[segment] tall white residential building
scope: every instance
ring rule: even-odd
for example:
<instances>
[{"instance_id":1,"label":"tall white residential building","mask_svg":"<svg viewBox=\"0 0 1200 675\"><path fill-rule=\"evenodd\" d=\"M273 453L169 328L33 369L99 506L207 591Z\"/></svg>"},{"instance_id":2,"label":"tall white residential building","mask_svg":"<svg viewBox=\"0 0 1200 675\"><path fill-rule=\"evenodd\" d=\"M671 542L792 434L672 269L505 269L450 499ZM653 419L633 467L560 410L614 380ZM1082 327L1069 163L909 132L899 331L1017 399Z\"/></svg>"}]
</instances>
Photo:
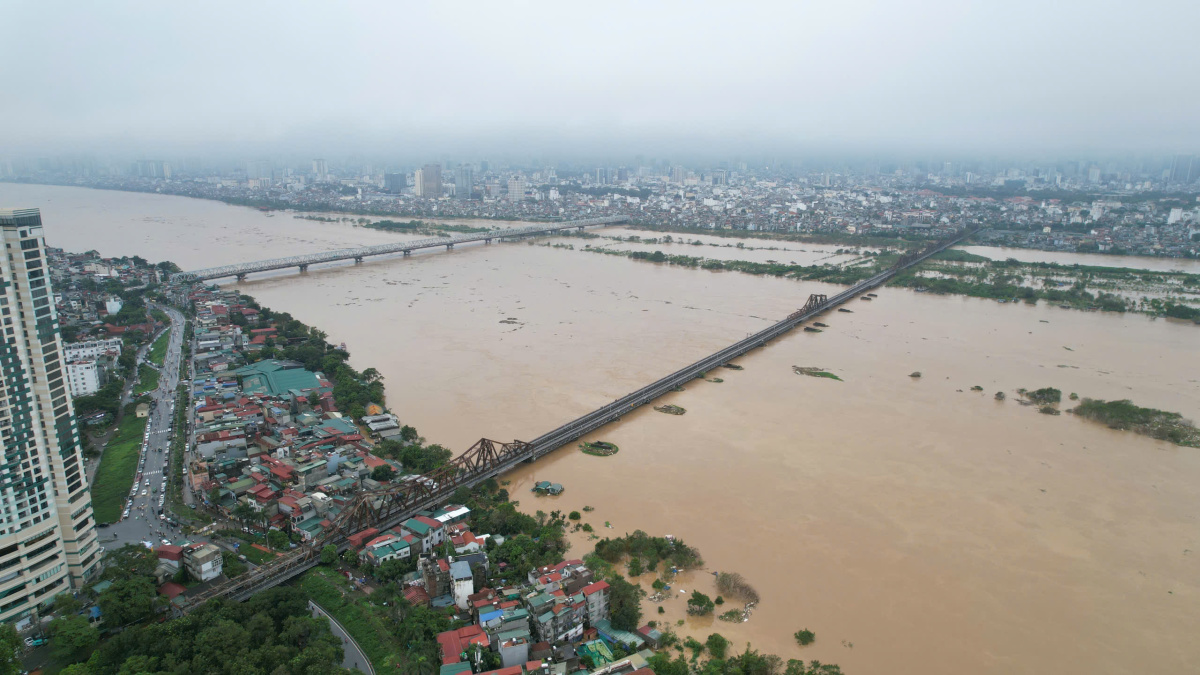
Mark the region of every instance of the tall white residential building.
<instances>
[{"instance_id":1,"label":"tall white residential building","mask_svg":"<svg viewBox=\"0 0 1200 675\"><path fill-rule=\"evenodd\" d=\"M79 360L66 363L66 368L68 391L72 397L87 396L98 392L103 383L103 370L97 360Z\"/></svg>"},{"instance_id":2,"label":"tall white residential building","mask_svg":"<svg viewBox=\"0 0 1200 675\"><path fill-rule=\"evenodd\" d=\"M55 594L79 588L97 571L100 558L90 496L80 448L79 435L64 375L61 341L46 262L40 212L36 209L0 209L0 226L5 252L0 258L0 315L3 325L0 337L0 370L3 374L0 396L0 621L22 621L53 600Z\"/></svg>"},{"instance_id":3,"label":"tall white residential building","mask_svg":"<svg viewBox=\"0 0 1200 675\"><path fill-rule=\"evenodd\" d=\"M513 177L508 180L507 187L507 195L509 200L514 201L522 201L525 197L526 184L523 177Z\"/></svg>"},{"instance_id":4,"label":"tall white residential building","mask_svg":"<svg viewBox=\"0 0 1200 675\"><path fill-rule=\"evenodd\" d=\"M424 176L424 169L417 169L414 173L414 179L413 192L414 196L424 196L425 181Z\"/></svg>"},{"instance_id":5,"label":"tall white residential building","mask_svg":"<svg viewBox=\"0 0 1200 675\"><path fill-rule=\"evenodd\" d=\"M64 345L63 358L68 362L93 359L110 352L114 352L119 355L122 349L123 341L119 338L113 338L102 340L92 340Z\"/></svg>"}]
</instances>

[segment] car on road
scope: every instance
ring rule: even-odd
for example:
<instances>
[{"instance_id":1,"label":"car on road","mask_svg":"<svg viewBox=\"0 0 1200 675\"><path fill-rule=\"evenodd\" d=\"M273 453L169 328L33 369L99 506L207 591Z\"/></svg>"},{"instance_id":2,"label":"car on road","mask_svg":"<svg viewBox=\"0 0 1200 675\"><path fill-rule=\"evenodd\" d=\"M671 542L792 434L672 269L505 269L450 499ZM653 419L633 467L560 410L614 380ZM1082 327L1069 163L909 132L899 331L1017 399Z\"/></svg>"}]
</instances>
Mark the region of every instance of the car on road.
<instances>
[{"instance_id":1,"label":"car on road","mask_svg":"<svg viewBox=\"0 0 1200 675\"><path fill-rule=\"evenodd\" d=\"M167 539L163 538L162 540L161 538L161 543L164 545L170 545L170 541Z\"/></svg>"},{"instance_id":2,"label":"car on road","mask_svg":"<svg viewBox=\"0 0 1200 675\"><path fill-rule=\"evenodd\" d=\"M143 488L141 492L142 497L143 496L147 496L148 492L148 490L144 488Z\"/></svg>"},{"instance_id":3,"label":"car on road","mask_svg":"<svg viewBox=\"0 0 1200 675\"><path fill-rule=\"evenodd\" d=\"M48 639L43 637L31 636L25 638L24 641L25 645L30 648L37 647L44 645L48 643Z\"/></svg>"}]
</instances>

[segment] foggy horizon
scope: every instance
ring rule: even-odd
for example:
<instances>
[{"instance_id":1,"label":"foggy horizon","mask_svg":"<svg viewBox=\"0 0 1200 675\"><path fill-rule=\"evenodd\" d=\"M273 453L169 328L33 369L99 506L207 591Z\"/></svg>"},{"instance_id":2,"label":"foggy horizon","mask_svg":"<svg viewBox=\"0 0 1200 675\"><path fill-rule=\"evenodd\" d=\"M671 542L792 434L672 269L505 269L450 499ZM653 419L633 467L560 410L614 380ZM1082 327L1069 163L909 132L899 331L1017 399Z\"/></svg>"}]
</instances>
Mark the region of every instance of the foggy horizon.
<instances>
[{"instance_id":1,"label":"foggy horizon","mask_svg":"<svg viewBox=\"0 0 1200 675\"><path fill-rule=\"evenodd\" d=\"M1171 35L1181 27L1200 25L1200 7L1175 1L1131 6L1076 2L1047 6L1026 1L985 8L928 1L915 8L865 2L747 7L730 3L614 4L586 8L543 3L477 6L358 4L353 6L214 3L200 8L134 3L56 7L22 1L0 7L0 17L9 27L0 72L16 102L0 111L3 153L117 153L127 156L192 155L396 156L412 160L447 156L660 157L851 155L1096 154L1193 152L1200 149L1200 131L1192 118L1200 102L1195 82L1200 56Z\"/></svg>"}]
</instances>

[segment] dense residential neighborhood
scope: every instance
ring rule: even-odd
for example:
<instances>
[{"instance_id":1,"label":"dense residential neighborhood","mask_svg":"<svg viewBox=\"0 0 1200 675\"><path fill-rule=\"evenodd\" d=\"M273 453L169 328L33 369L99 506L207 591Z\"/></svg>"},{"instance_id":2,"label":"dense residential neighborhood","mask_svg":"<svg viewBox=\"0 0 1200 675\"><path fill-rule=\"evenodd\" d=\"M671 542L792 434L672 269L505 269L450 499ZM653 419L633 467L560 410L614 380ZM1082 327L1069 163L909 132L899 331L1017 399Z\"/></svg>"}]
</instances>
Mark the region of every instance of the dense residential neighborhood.
<instances>
[{"instance_id":1,"label":"dense residential neighborhood","mask_svg":"<svg viewBox=\"0 0 1200 675\"><path fill-rule=\"evenodd\" d=\"M381 377L371 369L360 373L346 366L346 348L327 344L321 331L258 305L250 298L216 286L166 283L173 266L52 250L49 257L66 344L64 349L81 419L102 447L112 428L160 414L172 419L166 439L151 439L149 428L134 449L141 458L134 471L112 473L115 521L99 516L101 529L143 518L152 535L113 535L108 546L117 547L77 600L55 599L54 609L80 602L97 636L120 622L191 610L189 597L298 547L315 545L359 493L423 478L451 457L451 451L427 442L385 405ZM369 593L391 588L398 602L437 613L440 629L424 635L441 659L441 673L486 672L506 675L646 672L662 632L637 622L639 594L603 562L564 557L567 518L556 511L547 520L519 514L493 479L476 492L460 491L463 500L419 513L382 532L372 527L350 534L345 554L322 555L351 593ZM161 444L168 452L161 488L134 509L148 453ZM180 374L179 409L151 387L177 368ZM142 588L146 601L135 609L120 603L132 583ZM182 353L165 350L171 326L188 337ZM110 441L98 462L111 471L121 451ZM47 619L46 634L62 634L64 618ZM346 663L362 663L371 646L346 657ZM329 583L329 576L311 575L304 583ZM619 623L613 615L614 602L623 608Z\"/></svg>"},{"instance_id":2,"label":"dense residential neighborhood","mask_svg":"<svg viewBox=\"0 0 1200 675\"><path fill-rule=\"evenodd\" d=\"M987 225L996 243L1023 248L1195 258L1200 250L1200 159L1185 154L1161 159L1115 162L1081 161L864 162L832 166L799 162L721 162L696 168L643 157L627 166L517 165L480 161L451 164L429 163L415 169L374 164L344 164L336 167L319 158L307 163L249 159L234 165L208 165L199 161L142 160L128 164L107 164L75 158L49 158L4 166L0 179L182 195L273 209L382 216L508 220L564 220L625 215L635 226L689 232L730 230L791 235L822 235L843 238L925 236L964 226Z\"/></svg>"}]
</instances>

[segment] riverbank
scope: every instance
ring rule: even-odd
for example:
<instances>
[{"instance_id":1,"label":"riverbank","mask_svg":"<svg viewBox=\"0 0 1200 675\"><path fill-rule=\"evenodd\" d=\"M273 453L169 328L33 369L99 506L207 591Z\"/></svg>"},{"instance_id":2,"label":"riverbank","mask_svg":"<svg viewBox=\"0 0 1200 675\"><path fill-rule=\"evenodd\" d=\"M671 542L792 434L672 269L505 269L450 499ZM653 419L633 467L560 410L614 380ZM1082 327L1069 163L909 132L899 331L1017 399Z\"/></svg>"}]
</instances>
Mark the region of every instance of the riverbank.
<instances>
[{"instance_id":1,"label":"riverbank","mask_svg":"<svg viewBox=\"0 0 1200 675\"><path fill-rule=\"evenodd\" d=\"M1035 303L1040 300L1067 308L1089 311L1129 312L1183 320L1200 326L1200 274L1035 262L1000 261L950 248L915 268L898 274L888 285L906 287L920 292L981 298L1007 302ZM754 275L779 277L800 281L818 281L850 286L890 267L901 257L899 251L868 252L843 265L819 264L805 265L720 259L637 250L616 250L603 246L586 245L576 250L681 268L737 272Z\"/></svg>"},{"instance_id":2,"label":"riverbank","mask_svg":"<svg viewBox=\"0 0 1200 675\"><path fill-rule=\"evenodd\" d=\"M848 673L937 671L999 675L1036 663L1046 670L1090 673L1187 672L1200 655L1188 632L1200 592L1189 557L1200 478L1195 450L994 401L993 392L1046 384L1105 400L1131 399L1140 405L1200 418L1200 390L1188 365L1195 355L1195 327L1137 314L1065 310L1046 302L1031 305L883 288L874 302L856 302L851 313L826 313L824 335L794 332L740 358L721 386L690 385L665 400L689 409L682 418L642 408L593 436L618 443L625 451L603 460L566 448L506 476L512 495L525 495L535 480L553 479L569 488L561 498L521 498L517 516L595 506L587 520L618 535L638 529L680 537L701 550L712 571L737 570L768 598L746 624L689 617L681 600L666 604L666 623L683 619L700 642L711 632L783 657L839 663ZM387 378L387 402L430 437L459 450L480 439L531 439L790 314L812 293L836 294L842 286L761 275L715 273L524 245L492 245L245 282L235 286L353 346L352 366L376 368ZM258 257L389 241L405 235L292 219L198 200L82 190L51 194L56 219L46 238L68 237L103 251L120 244L150 259L170 258L188 269ZM844 383L797 378L791 365L826 364ZM709 570L680 574L678 588L714 594ZM792 636L801 627L817 633L816 643L800 649ZM569 558L592 550L582 532ZM522 329L498 323L517 316Z\"/></svg>"}]
</instances>

